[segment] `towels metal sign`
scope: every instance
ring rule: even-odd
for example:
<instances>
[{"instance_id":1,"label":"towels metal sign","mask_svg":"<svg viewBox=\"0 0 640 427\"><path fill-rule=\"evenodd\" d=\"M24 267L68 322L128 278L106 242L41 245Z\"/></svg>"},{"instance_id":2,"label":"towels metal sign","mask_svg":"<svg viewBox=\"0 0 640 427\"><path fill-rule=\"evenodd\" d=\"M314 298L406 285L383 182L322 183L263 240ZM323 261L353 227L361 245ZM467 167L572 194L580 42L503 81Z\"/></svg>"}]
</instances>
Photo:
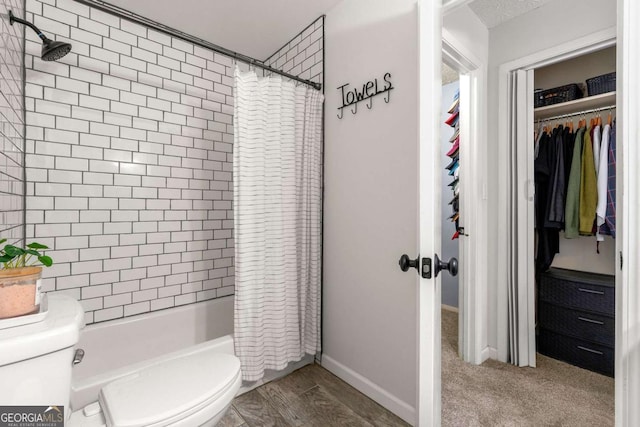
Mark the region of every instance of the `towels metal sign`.
<instances>
[{"instance_id":1,"label":"towels metal sign","mask_svg":"<svg viewBox=\"0 0 640 427\"><path fill-rule=\"evenodd\" d=\"M357 114L358 103L362 101L368 100L367 107L370 110L373 106L373 97L382 94L386 94L384 98L385 103L389 103L390 99L390 91L394 88L391 82L391 74L386 72L382 78L383 82L380 86L378 77L363 84L362 87L356 86L349 88L349 83L343 85L337 88L340 92L341 96L342 106L338 107L339 114L336 116L340 119L343 119L344 108L352 106L351 111L353 115Z\"/></svg>"}]
</instances>

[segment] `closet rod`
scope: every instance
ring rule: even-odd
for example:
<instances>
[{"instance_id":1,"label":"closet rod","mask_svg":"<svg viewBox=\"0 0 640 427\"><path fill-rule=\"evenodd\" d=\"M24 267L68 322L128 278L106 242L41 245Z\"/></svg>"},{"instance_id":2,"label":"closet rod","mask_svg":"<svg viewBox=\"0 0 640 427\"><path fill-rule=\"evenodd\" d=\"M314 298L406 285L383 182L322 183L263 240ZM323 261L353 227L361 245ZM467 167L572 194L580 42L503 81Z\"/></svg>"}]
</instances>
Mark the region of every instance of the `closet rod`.
<instances>
[{"instance_id":1,"label":"closet rod","mask_svg":"<svg viewBox=\"0 0 640 427\"><path fill-rule=\"evenodd\" d=\"M262 61L225 48L214 44L202 39L165 25L158 22L134 13L118 6L113 5L102 0L74 0L78 3L95 8L115 16L147 27L171 36L175 37L234 59L276 74L281 75L295 81L311 86L317 90L321 90L322 84L305 79L269 66Z\"/></svg>"},{"instance_id":2,"label":"closet rod","mask_svg":"<svg viewBox=\"0 0 640 427\"><path fill-rule=\"evenodd\" d=\"M535 123L546 121L551 121L559 119L566 118L583 115L601 111L616 109L616 105L614 103L613 105L605 106L586 110L570 113L555 116L540 118L534 120Z\"/></svg>"}]
</instances>

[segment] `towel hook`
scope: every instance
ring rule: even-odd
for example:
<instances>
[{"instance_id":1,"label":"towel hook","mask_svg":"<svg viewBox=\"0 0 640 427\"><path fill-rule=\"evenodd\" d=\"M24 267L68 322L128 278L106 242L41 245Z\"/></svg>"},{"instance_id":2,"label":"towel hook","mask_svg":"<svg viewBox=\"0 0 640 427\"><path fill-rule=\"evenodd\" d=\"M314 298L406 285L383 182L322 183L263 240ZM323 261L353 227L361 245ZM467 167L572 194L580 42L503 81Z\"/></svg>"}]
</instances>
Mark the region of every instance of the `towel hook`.
<instances>
[{"instance_id":1,"label":"towel hook","mask_svg":"<svg viewBox=\"0 0 640 427\"><path fill-rule=\"evenodd\" d=\"M372 107L372 101L373 97L371 97L373 96L369 97L368 103L366 105L368 109L371 109Z\"/></svg>"},{"instance_id":2,"label":"towel hook","mask_svg":"<svg viewBox=\"0 0 640 427\"><path fill-rule=\"evenodd\" d=\"M344 108L345 107L343 107L337 108L340 110L340 113L337 115L338 119L342 119L343 118Z\"/></svg>"},{"instance_id":3,"label":"towel hook","mask_svg":"<svg viewBox=\"0 0 640 427\"><path fill-rule=\"evenodd\" d=\"M353 115L354 113L354 116L357 112L357 107L358 103L356 102L354 103L355 107L355 111L352 107L351 111Z\"/></svg>"},{"instance_id":4,"label":"towel hook","mask_svg":"<svg viewBox=\"0 0 640 427\"><path fill-rule=\"evenodd\" d=\"M385 103L389 103L390 99L390 89L387 89L387 93L384 98Z\"/></svg>"}]
</instances>

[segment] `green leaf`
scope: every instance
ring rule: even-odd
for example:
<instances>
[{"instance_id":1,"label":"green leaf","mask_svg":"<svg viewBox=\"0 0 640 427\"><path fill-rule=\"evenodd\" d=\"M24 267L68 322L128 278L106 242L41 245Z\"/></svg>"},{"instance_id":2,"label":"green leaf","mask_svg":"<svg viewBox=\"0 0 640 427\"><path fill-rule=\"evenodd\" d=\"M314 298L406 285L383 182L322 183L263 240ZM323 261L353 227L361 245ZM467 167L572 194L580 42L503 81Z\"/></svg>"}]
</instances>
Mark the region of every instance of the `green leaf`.
<instances>
[{"instance_id":1,"label":"green leaf","mask_svg":"<svg viewBox=\"0 0 640 427\"><path fill-rule=\"evenodd\" d=\"M0 242L0 244L5 243L7 241L6 237L5 239L1 239Z\"/></svg>"},{"instance_id":2,"label":"green leaf","mask_svg":"<svg viewBox=\"0 0 640 427\"><path fill-rule=\"evenodd\" d=\"M27 245L28 248L33 249L49 249L48 246L43 245L36 242L32 242L31 244Z\"/></svg>"},{"instance_id":3,"label":"green leaf","mask_svg":"<svg viewBox=\"0 0 640 427\"><path fill-rule=\"evenodd\" d=\"M0 257L0 263L5 263L10 261L15 257L13 256L3 255L1 256Z\"/></svg>"},{"instance_id":4,"label":"green leaf","mask_svg":"<svg viewBox=\"0 0 640 427\"><path fill-rule=\"evenodd\" d=\"M50 267L53 263L53 261L51 257L44 255L40 256L38 258L41 263L47 267Z\"/></svg>"},{"instance_id":5,"label":"green leaf","mask_svg":"<svg viewBox=\"0 0 640 427\"><path fill-rule=\"evenodd\" d=\"M37 251L30 249L26 250L25 252L28 254L36 256L40 256L41 254Z\"/></svg>"},{"instance_id":6,"label":"green leaf","mask_svg":"<svg viewBox=\"0 0 640 427\"><path fill-rule=\"evenodd\" d=\"M25 250L19 248L12 245L6 245L4 249L6 255L12 256L13 257L25 254Z\"/></svg>"}]
</instances>

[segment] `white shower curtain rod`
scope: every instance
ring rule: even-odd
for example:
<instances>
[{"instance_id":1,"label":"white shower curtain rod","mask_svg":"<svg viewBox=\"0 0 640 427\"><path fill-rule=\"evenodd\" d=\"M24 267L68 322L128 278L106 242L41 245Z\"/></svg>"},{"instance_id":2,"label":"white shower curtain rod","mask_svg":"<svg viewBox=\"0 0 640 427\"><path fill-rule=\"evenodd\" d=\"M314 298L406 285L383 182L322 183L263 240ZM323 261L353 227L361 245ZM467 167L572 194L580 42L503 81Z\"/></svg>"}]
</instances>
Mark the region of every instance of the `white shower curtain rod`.
<instances>
[{"instance_id":1,"label":"white shower curtain rod","mask_svg":"<svg viewBox=\"0 0 640 427\"><path fill-rule=\"evenodd\" d=\"M586 110L570 113L554 116L535 119L535 123L546 121L551 121L559 119L572 117L584 115L596 112L608 110L612 110L616 108L616 104L612 104L614 105L605 106Z\"/></svg>"},{"instance_id":2,"label":"white shower curtain rod","mask_svg":"<svg viewBox=\"0 0 640 427\"><path fill-rule=\"evenodd\" d=\"M221 54L262 69L288 78L295 81L311 86L319 91L323 86L319 83L313 82L271 67L259 60L230 50L170 27L129 11L125 9L100 0L74 0L77 2L92 7L96 8L121 18L149 27L153 29L195 44Z\"/></svg>"}]
</instances>

